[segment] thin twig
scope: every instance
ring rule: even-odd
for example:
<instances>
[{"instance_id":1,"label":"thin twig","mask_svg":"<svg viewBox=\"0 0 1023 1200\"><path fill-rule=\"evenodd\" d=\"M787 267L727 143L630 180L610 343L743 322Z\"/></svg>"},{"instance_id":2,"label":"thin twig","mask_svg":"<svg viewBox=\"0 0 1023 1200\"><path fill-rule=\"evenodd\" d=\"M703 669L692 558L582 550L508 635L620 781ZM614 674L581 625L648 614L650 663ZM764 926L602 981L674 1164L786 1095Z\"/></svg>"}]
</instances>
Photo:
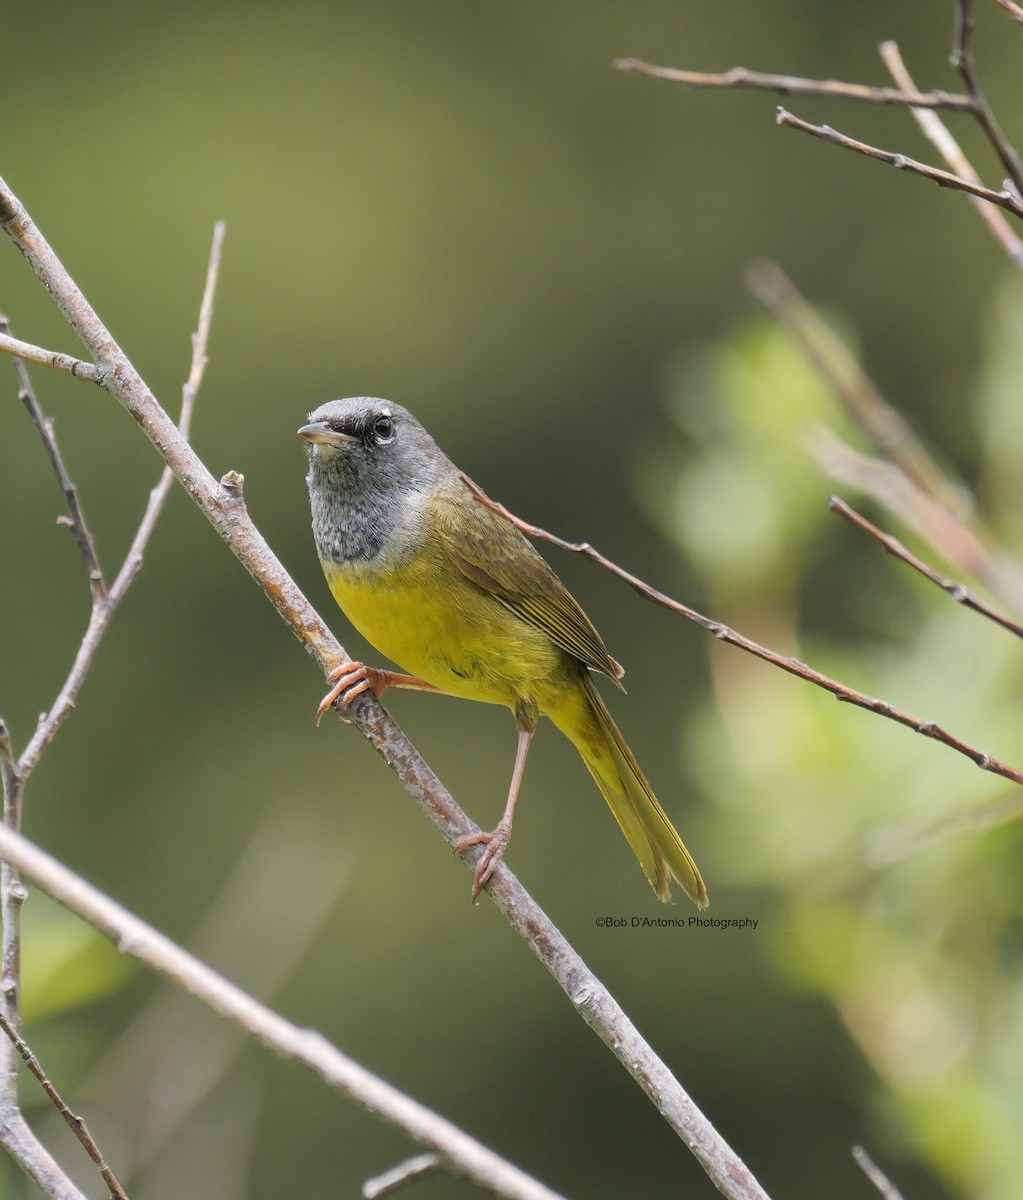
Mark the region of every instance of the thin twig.
<instances>
[{"instance_id":1,"label":"thin twig","mask_svg":"<svg viewBox=\"0 0 1023 1200\"><path fill-rule=\"evenodd\" d=\"M888 462L878 462L851 448L829 430L819 431L811 440L811 451L824 470L835 478L868 491L926 538L948 561L976 576L1018 612L1023 612L1023 579L1015 562L997 545L972 511L968 491L945 474L899 412L883 396L855 356L777 265L765 260L752 263L747 272L746 285L778 323L848 413ZM1004 215L980 200L976 205L1007 226ZM941 124L933 113L919 113L919 117L930 118Z\"/></svg>"},{"instance_id":2,"label":"thin twig","mask_svg":"<svg viewBox=\"0 0 1023 1200\"><path fill-rule=\"evenodd\" d=\"M73 1112L44 1072L38 1059L24 1040L18 1034L4 1016L0 1013L0 1028L17 1050L31 1073L38 1081L46 1094L95 1164L108 1189L113 1200L128 1200L127 1195L101 1153L84 1120Z\"/></svg>"},{"instance_id":3,"label":"thin twig","mask_svg":"<svg viewBox=\"0 0 1023 1200\"><path fill-rule=\"evenodd\" d=\"M782 93L838 97L884 105L898 105L968 111L973 108L971 96L940 91L920 92L914 88L898 89L887 87L874 87L834 80L817 80L794 76L761 72L737 66L723 73L707 73L654 65L633 57L615 59L612 65L617 69L628 72L636 72L697 88L751 88Z\"/></svg>"},{"instance_id":4,"label":"thin twig","mask_svg":"<svg viewBox=\"0 0 1023 1200\"><path fill-rule=\"evenodd\" d=\"M5 782L9 774L16 771L16 764L9 730L3 718L0 716L0 776Z\"/></svg>"},{"instance_id":5,"label":"thin twig","mask_svg":"<svg viewBox=\"0 0 1023 1200\"><path fill-rule=\"evenodd\" d=\"M1023 24L1023 8L1013 0L994 0L1016 21Z\"/></svg>"},{"instance_id":6,"label":"thin twig","mask_svg":"<svg viewBox=\"0 0 1023 1200\"><path fill-rule=\"evenodd\" d=\"M911 113L924 134L932 143L955 174L978 184L982 182L970 161L937 113L920 108L912 108ZM1023 268L1023 240L1015 232L1004 213L989 203L975 196L970 196L969 200L998 242L1016 265ZM914 82L902 59L898 46L894 41L885 41L879 49L881 58L899 86L908 90L914 88Z\"/></svg>"},{"instance_id":7,"label":"thin twig","mask_svg":"<svg viewBox=\"0 0 1023 1200\"><path fill-rule=\"evenodd\" d=\"M822 80L757 71L738 66L722 73L708 73L654 65L637 58L614 59L616 69L636 72L697 88L752 88L780 93L844 98L867 103L910 106L917 114L940 109L970 112L977 120L1010 177L1001 193L984 187L974 171L953 174L916 161L906 155L885 151L835 131L830 126L809 124L779 107L778 122L929 179L943 187L959 190L999 206L1018 216L1023 215L1023 161L1001 128L980 81L973 54L974 0L958 0L958 14L952 59L966 87L966 93L951 93L941 90L919 91L907 73L896 77L897 88L871 86L834 80ZM1023 10L1015 0L996 0L1018 21Z\"/></svg>"},{"instance_id":8,"label":"thin twig","mask_svg":"<svg viewBox=\"0 0 1023 1200\"><path fill-rule=\"evenodd\" d=\"M884 532L836 496L830 496L828 503L829 508L877 541L888 553L901 560L941 588L957 602L991 620L1017 636L1023 638L1023 626L998 611L975 595L964 585L938 572L908 550L903 543L893 536Z\"/></svg>"},{"instance_id":9,"label":"thin twig","mask_svg":"<svg viewBox=\"0 0 1023 1200\"><path fill-rule=\"evenodd\" d=\"M885 867L918 854L953 837L968 834L974 835L1019 820L1023 815L1023 798L1014 789L1007 790L993 801L977 804L957 812L946 813L929 821L884 828L871 835L865 849L864 860L869 868Z\"/></svg>"},{"instance_id":10,"label":"thin twig","mask_svg":"<svg viewBox=\"0 0 1023 1200\"><path fill-rule=\"evenodd\" d=\"M13 1028L20 1028L21 980L21 913L27 894L15 867L3 860L0 864L0 1011ZM17 831L21 825L24 784L19 772L10 732L4 719L0 716L0 779L3 801L3 824ZM10 1042L3 1038L0 1047L0 1112L16 1113L18 1104L18 1070L16 1054ZM24 1131L18 1129L17 1136L22 1136Z\"/></svg>"},{"instance_id":11,"label":"thin twig","mask_svg":"<svg viewBox=\"0 0 1023 1200\"><path fill-rule=\"evenodd\" d=\"M1023 583L1018 565L999 549L990 547L985 540L910 480L897 465L866 455L855 449L828 429L821 427L808 438L810 453L831 479L866 493L911 528L945 559L959 570L978 578L1018 614L1023 612Z\"/></svg>"},{"instance_id":12,"label":"thin twig","mask_svg":"<svg viewBox=\"0 0 1023 1200\"><path fill-rule=\"evenodd\" d=\"M0 351L34 364L58 370L106 388L108 377L108 371L93 364L63 353L42 348L15 338L5 331L0 331Z\"/></svg>"},{"instance_id":13,"label":"thin twig","mask_svg":"<svg viewBox=\"0 0 1023 1200\"><path fill-rule=\"evenodd\" d=\"M899 411L890 404L864 370L857 357L799 291L779 265L767 260L758 260L750 265L746 274L747 287L771 315L880 453L898 465L909 479L952 512L963 508L963 491L949 481Z\"/></svg>"},{"instance_id":14,"label":"thin twig","mask_svg":"<svg viewBox=\"0 0 1023 1200\"><path fill-rule=\"evenodd\" d=\"M556 1194L449 1122L362 1067L314 1030L299 1027L249 995L82 879L22 836L0 826L0 855L13 861L22 873L60 904L80 916L117 945L120 950L142 962L283 1057L297 1061L375 1115L441 1154L446 1165L499 1195L514 1200L557 1200Z\"/></svg>"},{"instance_id":15,"label":"thin twig","mask_svg":"<svg viewBox=\"0 0 1023 1200\"><path fill-rule=\"evenodd\" d=\"M952 55L952 64L958 69L972 101L971 109L1012 180L1017 198L1023 195L1023 164L1018 153L1006 137L988 101L977 72L973 52L974 12L974 0L959 0L955 43Z\"/></svg>"},{"instance_id":16,"label":"thin twig","mask_svg":"<svg viewBox=\"0 0 1023 1200\"><path fill-rule=\"evenodd\" d=\"M15 1107L0 1104L0 1144L25 1175L36 1183L41 1192L52 1200L88 1200L85 1196L71 1181L28 1125L20 1111Z\"/></svg>"},{"instance_id":17,"label":"thin twig","mask_svg":"<svg viewBox=\"0 0 1023 1200\"><path fill-rule=\"evenodd\" d=\"M78 694L89 672L96 652L116 609L141 568L144 553L174 483L174 474L170 467L165 467L157 484L151 491L144 514L120 570L106 595L94 604L87 630L65 683L49 712L43 715L18 764L19 773L23 780L28 778L41 756L73 709ZM188 379L182 390L182 405L178 431L181 437L188 439L195 401L207 361L207 344L226 225L219 221L214 228L197 330L193 337L193 353Z\"/></svg>"},{"instance_id":18,"label":"thin twig","mask_svg":"<svg viewBox=\"0 0 1023 1200\"><path fill-rule=\"evenodd\" d=\"M16 1029L20 1024L21 950L20 929L20 916L25 897L25 890L18 877L16 869L5 861L0 863L0 921L2 925L2 948L0 952L0 1011ZM0 716L0 782L3 799L3 821L10 828L17 830L20 826L23 791L9 729ZM10 1043L5 1040L0 1049L0 1110L14 1111L17 1106L17 1063Z\"/></svg>"},{"instance_id":19,"label":"thin twig","mask_svg":"<svg viewBox=\"0 0 1023 1200\"><path fill-rule=\"evenodd\" d=\"M290 813L271 810L255 830L240 859L210 905L201 922L186 938L193 953L237 978L244 978L248 992L261 996L277 996L303 958L351 877L351 863L335 844L325 844L320 834ZM247 1045L245 1032L233 1025L219 1026L219 1036L179 1039L166 1032L193 1026L192 999L176 989L158 988L106 1051L98 1069L79 1083L80 1091L103 1101L106 1109L122 1116L131 1145L130 1175L138 1178L163 1154L185 1123L228 1072ZM267 888L267 879L301 879L300 903L289 903L290 888ZM152 1078L160 1079L160 1101L157 1106L147 1102ZM239 937L240 929L260 930L259 938ZM282 905L287 905L287 920L282 920Z\"/></svg>"},{"instance_id":20,"label":"thin twig","mask_svg":"<svg viewBox=\"0 0 1023 1200\"><path fill-rule=\"evenodd\" d=\"M66 680L49 712L42 715L30 741L16 761L5 725L2 730L0 761L4 786L4 822L10 829L19 830L25 784L45 750L71 712L91 666L96 651L116 609L141 566L142 555L173 484L173 473L165 467L159 482L150 495L145 514L116 580L108 590L103 579L94 545L48 419L42 415L20 356L15 361L21 379L23 397L42 435L52 463L68 501L72 523L88 569L93 600L88 627ZM0 1009L13 1030L20 1028L21 912L26 894L14 867L6 861L0 864L0 916L2 920L2 950L0 954ZM224 229L221 222L215 230L188 383L183 392L181 424L186 437L196 395L206 361L206 347ZM11 1044L5 1039L0 1048L0 1100L13 1110L17 1105L17 1067ZM46 363L80 378L106 381L110 374L68 357L28 347ZM20 350L26 346L5 334L0 337L0 349L8 349L11 342ZM14 1130L10 1137L19 1136L28 1156L31 1144L23 1131ZM12 1143L4 1139L3 1144L10 1150Z\"/></svg>"},{"instance_id":21,"label":"thin twig","mask_svg":"<svg viewBox=\"0 0 1023 1200\"><path fill-rule=\"evenodd\" d=\"M221 263L223 242L226 232L226 221L215 222L197 328L192 337L192 356L189 375L183 387L179 431L184 438L189 439L194 403L203 379L208 360L208 344L212 321L214 301ZM174 474L167 469L161 481L162 487L166 478L168 489Z\"/></svg>"},{"instance_id":22,"label":"thin twig","mask_svg":"<svg viewBox=\"0 0 1023 1200\"><path fill-rule=\"evenodd\" d=\"M19 380L19 397L27 409L39 433L65 498L70 518L62 518L73 533L86 566L94 603L102 602L106 595L106 588L94 540L87 525L75 484L71 479L57 441L52 420L43 413L23 359L16 356L13 361ZM10 335L10 327L8 319L0 315L0 334Z\"/></svg>"},{"instance_id":23,"label":"thin twig","mask_svg":"<svg viewBox=\"0 0 1023 1200\"><path fill-rule=\"evenodd\" d=\"M292 580L248 516L239 488L217 482L175 427L10 189L0 178L0 227L10 236L100 366L109 369L108 389L141 427L195 503L246 568L324 674L351 660ZM612 997L502 861L488 886L488 893L510 923L554 977L584 1020L609 1048L702 1165L720 1191L731 1200L764 1200L766 1194L747 1167L704 1115ZM348 709L354 725L361 730L451 847L478 831L378 701L364 693ZM460 856L466 867L473 871L483 850L474 846Z\"/></svg>"},{"instance_id":24,"label":"thin twig","mask_svg":"<svg viewBox=\"0 0 1023 1200\"><path fill-rule=\"evenodd\" d=\"M865 1149L858 1145L852 1148L852 1155L857 1164L877 1190L884 1200L903 1200L901 1193L873 1161Z\"/></svg>"},{"instance_id":25,"label":"thin twig","mask_svg":"<svg viewBox=\"0 0 1023 1200\"><path fill-rule=\"evenodd\" d=\"M368 1180L363 1185L362 1191L365 1200L376 1200L394 1193L408 1183L429 1174L435 1173L442 1164L441 1157L433 1152L413 1157L383 1173Z\"/></svg>"},{"instance_id":26,"label":"thin twig","mask_svg":"<svg viewBox=\"0 0 1023 1200\"><path fill-rule=\"evenodd\" d=\"M838 701L850 703L890 719L942 744L968 758L981 769L1023 785L1023 773L976 748L932 722L895 707L885 700L870 697L811 668L800 660L780 654L709 618L658 591L605 557L587 543L570 543L518 518L503 506L489 498L467 477L462 475L476 499L506 519L527 536L545 540L567 551L581 554L626 583L642 596L682 616L710 632L720 640L745 651L831 693Z\"/></svg>"},{"instance_id":27,"label":"thin twig","mask_svg":"<svg viewBox=\"0 0 1023 1200\"><path fill-rule=\"evenodd\" d=\"M997 192L954 174L915 160L901 153L890 152L847 136L826 125L817 125L800 119L779 105L777 112L777 123L809 134L831 143L908 172L930 180L939 186L977 196L1001 207L1017 216L1023 216L1023 200L1012 191L1005 190Z\"/></svg>"}]
</instances>

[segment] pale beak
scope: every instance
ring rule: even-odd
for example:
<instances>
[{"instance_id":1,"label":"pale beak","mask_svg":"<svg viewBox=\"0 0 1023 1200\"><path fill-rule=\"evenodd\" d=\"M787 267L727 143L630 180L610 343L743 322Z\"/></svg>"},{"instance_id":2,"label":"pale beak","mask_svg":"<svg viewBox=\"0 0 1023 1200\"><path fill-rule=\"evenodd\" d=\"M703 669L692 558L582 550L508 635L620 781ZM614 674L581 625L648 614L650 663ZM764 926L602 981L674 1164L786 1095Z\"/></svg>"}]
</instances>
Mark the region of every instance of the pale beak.
<instances>
[{"instance_id":1,"label":"pale beak","mask_svg":"<svg viewBox=\"0 0 1023 1200\"><path fill-rule=\"evenodd\" d=\"M326 445L340 448L359 441L357 437L340 432L332 428L325 422L314 422L305 425L298 429L297 433L315 445Z\"/></svg>"}]
</instances>

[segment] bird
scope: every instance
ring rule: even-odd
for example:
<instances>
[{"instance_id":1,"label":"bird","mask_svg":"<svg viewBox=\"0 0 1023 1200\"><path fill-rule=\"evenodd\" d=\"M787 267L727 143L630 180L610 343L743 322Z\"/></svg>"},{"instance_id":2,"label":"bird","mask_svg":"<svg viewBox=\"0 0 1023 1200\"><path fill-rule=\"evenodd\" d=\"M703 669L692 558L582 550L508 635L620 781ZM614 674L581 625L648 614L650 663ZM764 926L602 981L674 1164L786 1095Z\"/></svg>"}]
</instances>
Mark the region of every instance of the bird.
<instances>
[{"instance_id":1,"label":"bird","mask_svg":"<svg viewBox=\"0 0 1023 1200\"><path fill-rule=\"evenodd\" d=\"M627 839L658 899L668 902L673 878L701 910L709 904L705 884L688 850L659 802L596 687L594 673L608 676L620 689L623 672L584 611L546 561L514 525L487 504L483 495L445 454L414 415L396 402L361 396L330 401L315 409L297 432L305 439L314 544L331 594L354 627L402 672L351 662L336 668L316 719L336 704L342 712L362 693L381 694L393 687L430 691L508 707L516 719L518 743L505 810L495 829L461 838L454 852L485 845L475 869L471 899L476 902L507 849L527 754L541 716L546 716L574 744Z\"/></svg>"}]
</instances>

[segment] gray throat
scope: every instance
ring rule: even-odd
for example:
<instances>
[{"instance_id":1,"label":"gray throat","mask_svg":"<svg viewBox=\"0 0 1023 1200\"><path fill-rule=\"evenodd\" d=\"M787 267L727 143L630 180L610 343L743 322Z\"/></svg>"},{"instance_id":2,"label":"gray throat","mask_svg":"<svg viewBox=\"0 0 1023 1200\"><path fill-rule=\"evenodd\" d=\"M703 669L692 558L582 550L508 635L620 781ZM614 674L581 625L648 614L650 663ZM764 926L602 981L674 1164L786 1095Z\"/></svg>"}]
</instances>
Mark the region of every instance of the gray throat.
<instances>
[{"instance_id":1,"label":"gray throat","mask_svg":"<svg viewBox=\"0 0 1023 1200\"><path fill-rule=\"evenodd\" d=\"M380 556L388 536L388 509L392 512L395 498L371 489L359 488L354 475L341 455L328 462L315 453L311 457L310 468L307 478L311 502L313 535L318 554L322 560L339 563L372 561Z\"/></svg>"}]
</instances>

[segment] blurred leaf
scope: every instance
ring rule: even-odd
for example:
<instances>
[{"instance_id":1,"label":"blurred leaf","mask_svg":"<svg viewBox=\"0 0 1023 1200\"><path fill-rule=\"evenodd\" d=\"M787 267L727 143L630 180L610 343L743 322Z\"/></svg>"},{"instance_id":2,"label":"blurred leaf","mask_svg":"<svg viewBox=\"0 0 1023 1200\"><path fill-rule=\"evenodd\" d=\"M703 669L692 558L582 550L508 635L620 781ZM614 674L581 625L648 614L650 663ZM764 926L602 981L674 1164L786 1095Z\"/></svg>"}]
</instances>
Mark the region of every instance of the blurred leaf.
<instances>
[{"instance_id":1,"label":"blurred leaf","mask_svg":"<svg viewBox=\"0 0 1023 1200\"><path fill-rule=\"evenodd\" d=\"M62 1015L109 995L119 989L133 973L132 963L126 956L118 953L107 940L80 919L58 906L41 894L33 891L24 909L22 936L23 981L22 1010L27 1021L33 1024L45 1018Z\"/></svg>"},{"instance_id":2,"label":"blurred leaf","mask_svg":"<svg viewBox=\"0 0 1023 1200\"><path fill-rule=\"evenodd\" d=\"M847 705L725 645L709 650L716 701L696 717L687 743L695 748L702 787L716 807L717 868L743 882L773 889L785 918L771 940L776 961L795 983L825 995L874 1068L886 1111L951 1184L980 1200L1009 1199L1023 1174L1023 1144L1017 1135L1023 1056L1019 1002L1023 903L1017 852L1023 837L1004 798L1006 785L926 738ZM919 605L888 612L884 641L860 641L840 628L800 644L808 552L820 538L836 542L841 534L820 500L822 481L798 452L800 427L806 419L844 421L778 334L756 319L704 355L700 378L714 381L713 403L725 419L688 421L692 392L671 402L683 428L697 437L700 452L676 469L674 533L696 562L719 620L757 622L751 633L866 692L934 719L997 757L1012 760L1023 719L1023 653L1005 632L952 604L938 588L918 587ZM988 358L981 369L979 424L987 430L986 479L1016 468L1023 431L1017 410L1023 292L1016 285L992 298ZM885 566L892 587L906 586L902 566L889 559ZM998 817L987 831L980 813L997 804ZM1006 1013L1013 1013L1014 1035L1006 1039ZM1018 505L1018 469L1009 510ZM996 510L993 522L1005 527L1006 512ZM1017 1090L1006 1104L1009 1080Z\"/></svg>"}]
</instances>

